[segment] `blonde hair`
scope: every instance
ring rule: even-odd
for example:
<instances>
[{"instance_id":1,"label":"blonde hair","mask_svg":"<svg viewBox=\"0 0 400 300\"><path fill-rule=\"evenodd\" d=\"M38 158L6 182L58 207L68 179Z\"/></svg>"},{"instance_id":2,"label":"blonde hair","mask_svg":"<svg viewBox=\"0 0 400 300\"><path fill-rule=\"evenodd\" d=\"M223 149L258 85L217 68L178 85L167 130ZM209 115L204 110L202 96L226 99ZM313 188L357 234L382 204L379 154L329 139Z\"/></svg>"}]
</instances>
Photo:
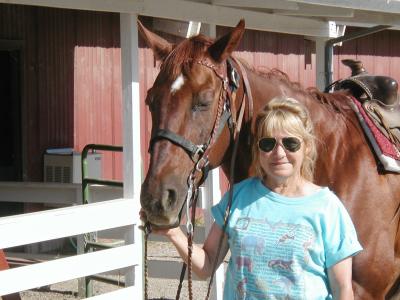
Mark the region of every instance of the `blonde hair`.
<instances>
[{"instance_id":1,"label":"blonde hair","mask_svg":"<svg viewBox=\"0 0 400 300\"><path fill-rule=\"evenodd\" d=\"M314 176L314 169L317 156L316 141L313 125L308 111L306 107L295 99L287 97L278 97L271 100L262 110L257 116L255 126L256 130L256 134L252 148L253 164L255 168L257 177L264 178L266 175L260 164L258 142L260 138L267 136L272 136L273 133L280 131L286 132L303 140L306 147L304 159L300 171L300 175L307 180L312 181Z\"/></svg>"}]
</instances>

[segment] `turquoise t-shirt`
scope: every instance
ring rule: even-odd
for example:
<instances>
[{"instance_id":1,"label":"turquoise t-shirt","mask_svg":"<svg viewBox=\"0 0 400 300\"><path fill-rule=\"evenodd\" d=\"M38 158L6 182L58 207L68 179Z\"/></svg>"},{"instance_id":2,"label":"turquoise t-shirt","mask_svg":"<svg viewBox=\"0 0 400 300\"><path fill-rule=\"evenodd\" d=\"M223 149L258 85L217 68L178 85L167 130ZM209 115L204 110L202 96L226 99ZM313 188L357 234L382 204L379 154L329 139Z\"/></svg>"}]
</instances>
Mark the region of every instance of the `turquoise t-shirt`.
<instances>
[{"instance_id":1,"label":"turquoise t-shirt","mask_svg":"<svg viewBox=\"0 0 400 300\"><path fill-rule=\"evenodd\" d=\"M280 195L271 191L257 178L249 178L235 185L230 217L227 227L228 240L231 256L226 274L224 293L224 300L243 299L332 299L326 270L344 258L357 254L362 248L358 241L355 229L348 213L336 195L327 188L322 188L311 195L303 197L291 198ZM224 222L223 218L228 200L228 192L217 205L212 208L212 213L217 224L222 228Z\"/></svg>"}]
</instances>

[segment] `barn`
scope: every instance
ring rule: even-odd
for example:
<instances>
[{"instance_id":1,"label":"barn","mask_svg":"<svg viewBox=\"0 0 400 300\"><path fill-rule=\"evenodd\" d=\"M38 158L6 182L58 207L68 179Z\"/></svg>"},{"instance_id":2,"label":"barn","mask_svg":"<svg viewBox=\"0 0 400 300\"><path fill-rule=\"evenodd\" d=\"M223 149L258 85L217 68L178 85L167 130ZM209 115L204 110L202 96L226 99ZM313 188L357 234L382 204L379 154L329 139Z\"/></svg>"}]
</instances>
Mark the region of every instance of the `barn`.
<instances>
[{"instance_id":1,"label":"barn","mask_svg":"<svg viewBox=\"0 0 400 300\"><path fill-rule=\"evenodd\" d=\"M246 33L236 53L256 68L277 68L288 74L290 78L306 87L315 86L321 89L334 80L350 76L350 70L341 64L341 60L347 58L359 59L370 73L390 76L400 81L400 36L399 27L400 1L292 0L244 1L228 0L143 0L99 1L0 0L0 98L3 106L0 110L0 135L3 141L0 153L0 217L68 206L82 202L80 176L74 174L74 169L80 169L80 154L86 144L124 145L124 154L102 151L98 154L97 177L124 181L124 191L111 191L113 197L137 200L141 182L148 166L149 156L147 152L151 129L151 118L144 101L147 90L151 87L159 68L150 49L137 34L136 19L140 20L149 28L173 43L198 32L211 36L222 36L243 17L246 22ZM221 174L221 188L226 190L226 181ZM66 156L71 157L71 164L66 167L64 161ZM7 247L18 245L10 242Z\"/></svg>"}]
</instances>

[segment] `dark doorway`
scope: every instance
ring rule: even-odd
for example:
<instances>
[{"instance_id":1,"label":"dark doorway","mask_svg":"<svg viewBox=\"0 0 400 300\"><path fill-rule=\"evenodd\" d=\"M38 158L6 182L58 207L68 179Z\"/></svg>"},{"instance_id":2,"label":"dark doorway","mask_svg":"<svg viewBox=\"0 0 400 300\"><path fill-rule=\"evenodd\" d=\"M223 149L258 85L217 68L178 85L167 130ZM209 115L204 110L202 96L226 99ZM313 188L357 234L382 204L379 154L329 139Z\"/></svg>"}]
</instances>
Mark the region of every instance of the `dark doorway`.
<instances>
[{"instance_id":1,"label":"dark doorway","mask_svg":"<svg viewBox=\"0 0 400 300\"><path fill-rule=\"evenodd\" d=\"M1 50L0 53L0 142L0 181L21 181L22 177L21 144L21 119L20 80L20 50Z\"/></svg>"}]
</instances>

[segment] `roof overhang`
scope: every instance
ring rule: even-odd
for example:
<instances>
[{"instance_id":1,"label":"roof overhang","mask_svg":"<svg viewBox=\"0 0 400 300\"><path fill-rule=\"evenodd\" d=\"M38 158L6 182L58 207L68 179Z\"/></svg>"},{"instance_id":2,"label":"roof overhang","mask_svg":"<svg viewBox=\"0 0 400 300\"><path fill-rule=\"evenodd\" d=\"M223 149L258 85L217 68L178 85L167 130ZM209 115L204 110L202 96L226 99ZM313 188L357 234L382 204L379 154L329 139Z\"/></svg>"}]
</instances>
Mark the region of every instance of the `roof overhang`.
<instances>
[{"instance_id":1,"label":"roof overhang","mask_svg":"<svg viewBox=\"0 0 400 300\"><path fill-rule=\"evenodd\" d=\"M245 18L247 29L295 34L318 38L329 38L336 37L331 25L332 23L365 27L370 27L378 25L389 25L400 29L400 0L245 0L139 0L17 0L0 0L0 3L28 5L72 9L128 13L182 21L190 21L226 26L235 26L240 19Z\"/></svg>"}]
</instances>

